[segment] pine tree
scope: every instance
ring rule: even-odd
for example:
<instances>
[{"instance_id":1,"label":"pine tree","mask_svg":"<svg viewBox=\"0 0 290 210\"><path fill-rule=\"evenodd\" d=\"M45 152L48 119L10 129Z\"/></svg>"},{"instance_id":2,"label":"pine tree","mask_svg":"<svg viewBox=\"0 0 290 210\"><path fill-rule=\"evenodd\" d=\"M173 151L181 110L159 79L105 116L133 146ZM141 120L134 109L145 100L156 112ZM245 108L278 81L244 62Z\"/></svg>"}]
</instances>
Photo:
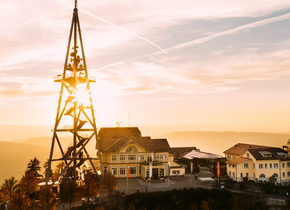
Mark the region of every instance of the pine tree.
<instances>
[{"instance_id":1,"label":"pine tree","mask_svg":"<svg viewBox=\"0 0 290 210\"><path fill-rule=\"evenodd\" d=\"M29 164L28 162L27 171L26 169L25 173L31 173L38 179L39 179L43 176L40 174L39 173L40 169L41 171L40 162L36 157L32 160L30 160Z\"/></svg>"},{"instance_id":2,"label":"pine tree","mask_svg":"<svg viewBox=\"0 0 290 210\"><path fill-rule=\"evenodd\" d=\"M37 190L38 185L39 181L38 180L34 175L34 174L27 172L21 179L19 183L19 188L22 193L28 194L30 195L36 192Z\"/></svg>"},{"instance_id":3,"label":"pine tree","mask_svg":"<svg viewBox=\"0 0 290 210\"><path fill-rule=\"evenodd\" d=\"M57 194L48 186L44 186L39 192L39 206L41 210L55 210L57 205L57 199L56 201Z\"/></svg>"},{"instance_id":4,"label":"pine tree","mask_svg":"<svg viewBox=\"0 0 290 210\"><path fill-rule=\"evenodd\" d=\"M96 174L93 174L92 172L88 172L85 174L84 185L82 187L82 192L85 197L87 197L87 201L89 202L89 198L92 197L94 197L98 195L100 191L99 188L99 181Z\"/></svg>"},{"instance_id":5,"label":"pine tree","mask_svg":"<svg viewBox=\"0 0 290 210\"><path fill-rule=\"evenodd\" d=\"M13 175L10 179L5 179L5 181L2 185L1 188L2 194L5 200L10 201L12 200L12 196L13 196L18 186L17 187L17 182L18 182Z\"/></svg>"},{"instance_id":6,"label":"pine tree","mask_svg":"<svg viewBox=\"0 0 290 210\"><path fill-rule=\"evenodd\" d=\"M49 160L48 160L44 163L43 168L45 169L44 173L45 179L47 177L47 173L48 169ZM50 174L49 172L50 176L49 178L51 178L53 175L53 173L51 169L50 170Z\"/></svg>"}]
</instances>

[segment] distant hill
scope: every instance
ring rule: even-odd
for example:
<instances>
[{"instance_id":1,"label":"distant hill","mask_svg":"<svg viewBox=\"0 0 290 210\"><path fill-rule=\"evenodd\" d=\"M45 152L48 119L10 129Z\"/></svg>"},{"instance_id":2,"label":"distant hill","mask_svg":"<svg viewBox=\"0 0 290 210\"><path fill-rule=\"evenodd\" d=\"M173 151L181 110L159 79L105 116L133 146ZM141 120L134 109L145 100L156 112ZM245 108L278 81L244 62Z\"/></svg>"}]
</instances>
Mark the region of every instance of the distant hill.
<instances>
[{"instance_id":1,"label":"distant hill","mask_svg":"<svg viewBox=\"0 0 290 210\"><path fill-rule=\"evenodd\" d=\"M49 157L51 145L52 137L37 137L33 138L23 139L18 140L8 141L0 141L0 185L3 183L4 179L14 176L18 179L20 179L24 173L27 167L28 162L35 157L41 161L40 165L43 169L43 165ZM95 157L95 141L91 140L86 147L91 157ZM68 137L61 137L60 140L64 150L65 150L72 140L72 138ZM60 157L60 151L56 142L55 143L54 157ZM43 174L43 170L41 173Z\"/></svg>"},{"instance_id":2,"label":"distant hill","mask_svg":"<svg viewBox=\"0 0 290 210\"><path fill-rule=\"evenodd\" d=\"M35 157L41 161L41 168L47 159L49 154L49 148L44 146L24 144L20 143L16 143L4 141L0 141L0 184L2 184L4 180L4 179L9 178L13 175L14 176L19 180L24 174L25 171L27 167L28 162Z\"/></svg>"},{"instance_id":3,"label":"distant hill","mask_svg":"<svg viewBox=\"0 0 290 210\"><path fill-rule=\"evenodd\" d=\"M52 142L52 136L50 137L36 137L28 138L24 139L12 140L9 142L22 143L36 145L45 146L50 147ZM70 142L71 144L72 138L70 137L63 137L62 136L61 141L62 146L63 144L67 146Z\"/></svg>"},{"instance_id":4,"label":"distant hill","mask_svg":"<svg viewBox=\"0 0 290 210\"><path fill-rule=\"evenodd\" d=\"M49 148L50 151L52 141L52 137L34 137L32 138L31 138L15 140L9 141L11 142L28 144L35 145L50 147ZM66 150L67 146L72 143L72 137L59 137L63 150ZM86 147L87 150L90 155L95 155L95 147L96 143L94 138L93 140L92 138ZM55 142L55 146L54 146L56 151L59 151L59 148L57 142Z\"/></svg>"},{"instance_id":5,"label":"distant hill","mask_svg":"<svg viewBox=\"0 0 290 210\"><path fill-rule=\"evenodd\" d=\"M202 151L222 155L224 155L223 152L224 151L235 144L240 143L247 143L251 144L264 145L278 147L285 145L290 137L290 134L272 133L266 133L244 132L222 132L200 131L186 131L182 132L176 132L170 133L163 135L157 137L166 137L171 147L195 146Z\"/></svg>"},{"instance_id":6,"label":"distant hill","mask_svg":"<svg viewBox=\"0 0 290 210\"><path fill-rule=\"evenodd\" d=\"M52 134L51 130L52 126L42 125L0 125L0 131L1 129L0 136L0 141L5 141L18 139L34 137L45 136L52 136Z\"/></svg>"}]
</instances>

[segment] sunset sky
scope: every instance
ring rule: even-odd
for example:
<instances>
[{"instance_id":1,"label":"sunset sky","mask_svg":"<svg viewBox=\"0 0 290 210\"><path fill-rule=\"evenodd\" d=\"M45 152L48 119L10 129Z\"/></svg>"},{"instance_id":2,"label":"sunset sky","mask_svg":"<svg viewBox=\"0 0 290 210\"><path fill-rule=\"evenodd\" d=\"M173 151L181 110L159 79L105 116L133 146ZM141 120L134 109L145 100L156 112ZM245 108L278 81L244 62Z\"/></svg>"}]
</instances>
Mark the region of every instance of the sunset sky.
<instances>
[{"instance_id":1,"label":"sunset sky","mask_svg":"<svg viewBox=\"0 0 290 210\"><path fill-rule=\"evenodd\" d=\"M95 0L79 0L79 13L89 74L95 76L97 80L92 86L94 105L98 126L115 126L117 121L121 120L121 126L128 126L128 112L130 112L129 122L131 126L168 126L196 130L219 130L283 132L290 132L290 1L280 0L245 0L241 1L221 0L196 1L190 0L170 1ZM56 111L60 84L53 81L54 76L62 73L72 15L74 0L0 0L0 112L0 125L49 125L53 127Z\"/></svg>"}]
</instances>

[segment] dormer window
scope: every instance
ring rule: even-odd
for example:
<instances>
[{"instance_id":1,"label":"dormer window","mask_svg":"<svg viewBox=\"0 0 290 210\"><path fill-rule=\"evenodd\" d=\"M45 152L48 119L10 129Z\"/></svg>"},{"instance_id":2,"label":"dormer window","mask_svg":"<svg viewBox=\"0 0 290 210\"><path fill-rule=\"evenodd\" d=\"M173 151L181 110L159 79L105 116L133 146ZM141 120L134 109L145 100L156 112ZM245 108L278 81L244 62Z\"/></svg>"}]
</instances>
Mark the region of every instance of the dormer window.
<instances>
[{"instance_id":1,"label":"dormer window","mask_svg":"<svg viewBox=\"0 0 290 210\"><path fill-rule=\"evenodd\" d=\"M287 157L287 153L279 152L276 153L282 158L286 158Z\"/></svg>"},{"instance_id":2,"label":"dormer window","mask_svg":"<svg viewBox=\"0 0 290 210\"><path fill-rule=\"evenodd\" d=\"M249 158L249 153L247 153L247 158Z\"/></svg>"},{"instance_id":3,"label":"dormer window","mask_svg":"<svg viewBox=\"0 0 290 210\"><path fill-rule=\"evenodd\" d=\"M272 157L272 153L267 151L259 151L259 152L263 157L267 158L271 158Z\"/></svg>"}]
</instances>

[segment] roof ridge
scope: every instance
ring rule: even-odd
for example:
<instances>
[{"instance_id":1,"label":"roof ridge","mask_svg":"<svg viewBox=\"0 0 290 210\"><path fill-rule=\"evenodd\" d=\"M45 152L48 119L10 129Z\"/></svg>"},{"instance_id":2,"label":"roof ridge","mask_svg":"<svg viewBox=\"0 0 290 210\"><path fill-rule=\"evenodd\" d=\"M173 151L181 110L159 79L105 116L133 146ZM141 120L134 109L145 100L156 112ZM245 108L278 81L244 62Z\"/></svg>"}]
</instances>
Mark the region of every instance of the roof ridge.
<instances>
[{"instance_id":1,"label":"roof ridge","mask_svg":"<svg viewBox=\"0 0 290 210\"><path fill-rule=\"evenodd\" d=\"M103 150L105 151L111 147L122 139L124 138L128 138L125 136L123 136L121 137L115 141L105 149Z\"/></svg>"}]
</instances>

